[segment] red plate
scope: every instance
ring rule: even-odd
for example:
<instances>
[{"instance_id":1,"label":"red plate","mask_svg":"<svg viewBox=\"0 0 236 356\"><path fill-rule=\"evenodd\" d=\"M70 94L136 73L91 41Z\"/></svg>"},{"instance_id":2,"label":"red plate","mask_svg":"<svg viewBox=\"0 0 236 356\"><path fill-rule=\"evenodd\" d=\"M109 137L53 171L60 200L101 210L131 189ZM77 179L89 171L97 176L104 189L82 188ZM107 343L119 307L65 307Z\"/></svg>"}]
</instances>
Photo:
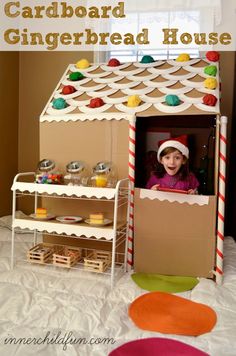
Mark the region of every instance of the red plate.
<instances>
[{"instance_id":1,"label":"red plate","mask_svg":"<svg viewBox=\"0 0 236 356\"><path fill-rule=\"evenodd\" d=\"M178 189L174 189L163 187L158 187L157 191L170 192L184 194L188 194L187 191Z\"/></svg>"}]
</instances>

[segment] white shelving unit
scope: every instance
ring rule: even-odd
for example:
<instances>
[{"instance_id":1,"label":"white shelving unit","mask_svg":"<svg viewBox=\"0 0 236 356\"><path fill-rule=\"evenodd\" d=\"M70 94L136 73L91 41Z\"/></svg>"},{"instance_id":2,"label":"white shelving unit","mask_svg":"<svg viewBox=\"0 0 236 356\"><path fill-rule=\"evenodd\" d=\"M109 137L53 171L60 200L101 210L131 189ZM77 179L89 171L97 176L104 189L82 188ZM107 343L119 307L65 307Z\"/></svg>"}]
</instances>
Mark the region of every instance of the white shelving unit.
<instances>
[{"instance_id":1,"label":"white shelving unit","mask_svg":"<svg viewBox=\"0 0 236 356\"><path fill-rule=\"evenodd\" d=\"M127 252L128 220L128 213L129 187L129 179L125 179L119 180L115 188L100 188L62 185L46 184L39 184L32 182L26 182L22 180L29 179L34 180L35 172L18 173L14 179L12 187L13 195L12 228L11 266L14 267L14 254L15 228L25 229L26 228L34 232L34 246L37 242L37 237L38 233L42 233L50 235L63 236L74 238L78 240L85 239L94 241L94 245L98 241L105 241L112 244L111 249L111 264L109 270L105 272L110 274L111 284L113 287L115 275L122 271L126 271ZM113 203L113 220L111 225L98 227L94 227L89 225L84 222L80 222L75 224L67 224L59 222L56 220L40 221L29 217L22 219L16 218L16 202L17 198L26 195L34 196L34 207L35 213L38 206L38 197L73 199L104 201ZM125 243L125 249L122 255L123 262L117 263L116 259L117 247ZM125 205L126 213L125 221L118 221L118 210ZM81 263L72 268L81 268ZM95 245L94 250L97 250Z\"/></svg>"}]
</instances>

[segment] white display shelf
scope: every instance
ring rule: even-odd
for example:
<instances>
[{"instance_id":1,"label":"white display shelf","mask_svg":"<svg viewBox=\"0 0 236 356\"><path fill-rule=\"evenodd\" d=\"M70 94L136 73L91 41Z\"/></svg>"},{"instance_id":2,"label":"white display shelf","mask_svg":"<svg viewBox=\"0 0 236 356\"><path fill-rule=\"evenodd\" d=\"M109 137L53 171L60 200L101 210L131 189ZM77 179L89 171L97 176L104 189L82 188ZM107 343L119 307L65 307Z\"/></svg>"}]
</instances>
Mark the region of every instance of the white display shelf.
<instances>
[{"instance_id":1,"label":"white display shelf","mask_svg":"<svg viewBox=\"0 0 236 356\"><path fill-rule=\"evenodd\" d=\"M60 196L65 195L69 197L73 196L80 197L84 197L91 198L93 197L99 199L103 198L111 200L115 198L116 188L100 188L94 187L72 186L64 185L46 184L42 184L22 182L17 182L17 181L13 183L11 190L13 191L34 193L51 195L55 194Z\"/></svg>"},{"instance_id":2,"label":"white display shelf","mask_svg":"<svg viewBox=\"0 0 236 356\"><path fill-rule=\"evenodd\" d=\"M30 230L36 230L40 232L54 233L59 235L64 234L69 236L71 235L82 236L86 236L87 238L94 237L97 239L101 239L103 238L107 240L112 240L114 237L114 231L113 222L111 225L100 227L92 227L85 223L71 224L65 224L58 222L54 220L50 221L39 221L31 219L14 219L12 226L14 228L19 228L24 229L28 228ZM120 223L117 226L117 230L125 225Z\"/></svg>"}]
</instances>

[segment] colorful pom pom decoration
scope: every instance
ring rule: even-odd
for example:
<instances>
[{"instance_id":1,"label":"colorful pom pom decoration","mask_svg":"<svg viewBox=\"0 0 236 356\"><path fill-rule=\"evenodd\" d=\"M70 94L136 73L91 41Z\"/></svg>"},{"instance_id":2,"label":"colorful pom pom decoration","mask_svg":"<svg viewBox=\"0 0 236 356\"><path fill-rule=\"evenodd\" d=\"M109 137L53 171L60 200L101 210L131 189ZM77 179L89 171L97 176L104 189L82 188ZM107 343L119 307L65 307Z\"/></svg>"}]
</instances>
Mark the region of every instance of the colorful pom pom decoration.
<instances>
[{"instance_id":1,"label":"colorful pom pom decoration","mask_svg":"<svg viewBox=\"0 0 236 356\"><path fill-rule=\"evenodd\" d=\"M172 106L178 106L180 104L180 100L178 96L176 95L168 95L165 97L165 101L167 105Z\"/></svg>"},{"instance_id":2,"label":"colorful pom pom decoration","mask_svg":"<svg viewBox=\"0 0 236 356\"><path fill-rule=\"evenodd\" d=\"M75 87L74 87L70 85L65 85L67 86L64 86L62 90L62 94L66 95L71 94L75 92L76 92L76 91Z\"/></svg>"},{"instance_id":3,"label":"colorful pom pom decoration","mask_svg":"<svg viewBox=\"0 0 236 356\"><path fill-rule=\"evenodd\" d=\"M139 96L137 95L133 95L128 98L127 106L130 107L135 107L139 106L139 105L141 102L141 100Z\"/></svg>"},{"instance_id":4,"label":"colorful pom pom decoration","mask_svg":"<svg viewBox=\"0 0 236 356\"><path fill-rule=\"evenodd\" d=\"M60 110L66 108L68 106L65 100L66 99L60 98L56 98L58 99L54 99L52 104L53 108L58 109L56 110Z\"/></svg>"},{"instance_id":5,"label":"colorful pom pom decoration","mask_svg":"<svg viewBox=\"0 0 236 356\"><path fill-rule=\"evenodd\" d=\"M218 62L220 57L220 54L218 52L214 51L209 51L206 53L206 57L209 61L214 62Z\"/></svg>"},{"instance_id":6,"label":"colorful pom pom decoration","mask_svg":"<svg viewBox=\"0 0 236 356\"><path fill-rule=\"evenodd\" d=\"M190 58L189 54L183 53L179 55L176 59L177 62L183 62L191 60L190 59Z\"/></svg>"},{"instance_id":7,"label":"colorful pom pom decoration","mask_svg":"<svg viewBox=\"0 0 236 356\"><path fill-rule=\"evenodd\" d=\"M205 88L214 90L215 88L216 90L217 84L217 80L214 78L207 78L204 82L204 84Z\"/></svg>"},{"instance_id":8,"label":"colorful pom pom decoration","mask_svg":"<svg viewBox=\"0 0 236 356\"><path fill-rule=\"evenodd\" d=\"M80 60L76 63L76 67L79 69L87 69L90 65L89 61L86 59L82 59Z\"/></svg>"},{"instance_id":9,"label":"colorful pom pom decoration","mask_svg":"<svg viewBox=\"0 0 236 356\"><path fill-rule=\"evenodd\" d=\"M115 58L111 58L108 63L108 66L112 67L116 67L121 65L120 61L119 60Z\"/></svg>"},{"instance_id":10,"label":"colorful pom pom decoration","mask_svg":"<svg viewBox=\"0 0 236 356\"><path fill-rule=\"evenodd\" d=\"M140 63L146 64L155 62L154 58L152 56L148 55L144 55L142 58Z\"/></svg>"},{"instance_id":11,"label":"colorful pom pom decoration","mask_svg":"<svg viewBox=\"0 0 236 356\"><path fill-rule=\"evenodd\" d=\"M69 79L72 81L77 81L81 80L85 78L83 74L79 72L72 72L71 74L70 72Z\"/></svg>"},{"instance_id":12,"label":"colorful pom pom decoration","mask_svg":"<svg viewBox=\"0 0 236 356\"><path fill-rule=\"evenodd\" d=\"M213 95L212 94L208 94L204 96L203 99L203 104L210 106L215 106L217 102L218 99Z\"/></svg>"},{"instance_id":13,"label":"colorful pom pom decoration","mask_svg":"<svg viewBox=\"0 0 236 356\"><path fill-rule=\"evenodd\" d=\"M206 67L205 66L204 73L208 75L213 76L215 77L217 73L217 67L215 65L211 65Z\"/></svg>"},{"instance_id":14,"label":"colorful pom pom decoration","mask_svg":"<svg viewBox=\"0 0 236 356\"><path fill-rule=\"evenodd\" d=\"M89 105L90 108L97 108L103 106L105 104L103 100L100 98L94 98L90 100L90 104Z\"/></svg>"}]
</instances>

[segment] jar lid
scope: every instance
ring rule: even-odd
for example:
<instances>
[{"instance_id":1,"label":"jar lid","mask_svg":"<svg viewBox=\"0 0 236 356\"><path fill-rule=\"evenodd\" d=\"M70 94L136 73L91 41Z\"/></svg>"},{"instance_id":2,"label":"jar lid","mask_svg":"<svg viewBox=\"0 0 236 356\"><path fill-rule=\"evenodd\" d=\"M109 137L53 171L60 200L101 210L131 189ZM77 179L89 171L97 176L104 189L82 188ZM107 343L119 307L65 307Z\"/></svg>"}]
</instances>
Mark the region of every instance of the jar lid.
<instances>
[{"instance_id":1,"label":"jar lid","mask_svg":"<svg viewBox=\"0 0 236 356\"><path fill-rule=\"evenodd\" d=\"M110 171L111 171L112 165L112 163L110 162L98 162L94 168L93 166L93 172L96 173L106 173Z\"/></svg>"},{"instance_id":2,"label":"jar lid","mask_svg":"<svg viewBox=\"0 0 236 356\"><path fill-rule=\"evenodd\" d=\"M55 162L52 160L48 159L45 159L41 160L38 164L38 169L43 172L46 172L50 170L55 168Z\"/></svg>"},{"instance_id":3,"label":"jar lid","mask_svg":"<svg viewBox=\"0 0 236 356\"><path fill-rule=\"evenodd\" d=\"M71 161L71 162L67 164L66 169L68 173L80 173L84 170L85 166L83 162L79 161Z\"/></svg>"}]
</instances>

